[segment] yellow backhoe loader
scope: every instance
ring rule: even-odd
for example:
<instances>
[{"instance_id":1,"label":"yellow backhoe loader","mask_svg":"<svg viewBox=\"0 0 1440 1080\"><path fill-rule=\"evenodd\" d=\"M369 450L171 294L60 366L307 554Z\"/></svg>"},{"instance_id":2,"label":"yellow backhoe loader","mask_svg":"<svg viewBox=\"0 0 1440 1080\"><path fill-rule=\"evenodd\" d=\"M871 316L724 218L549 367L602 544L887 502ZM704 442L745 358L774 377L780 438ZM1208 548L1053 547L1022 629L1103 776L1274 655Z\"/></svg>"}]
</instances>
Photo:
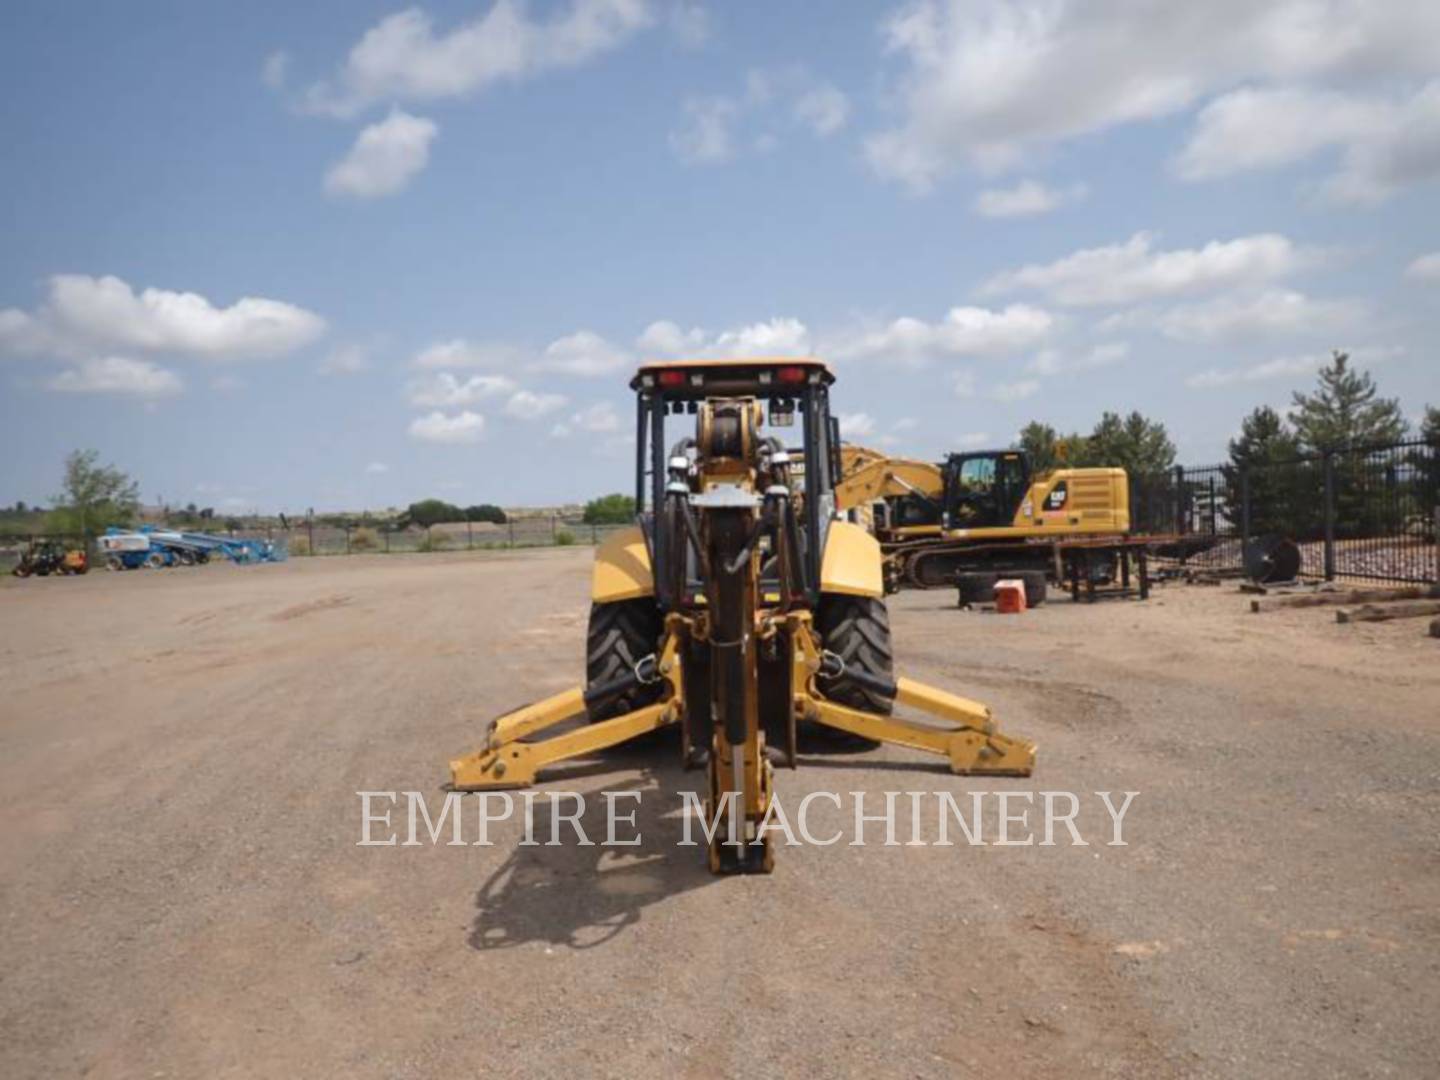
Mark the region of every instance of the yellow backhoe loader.
<instances>
[{"instance_id":1,"label":"yellow backhoe loader","mask_svg":"<svg viewBox=\"0 0 1440 1080\"><path fill-rule=\"evenodd\" d=\"M1062 468L1035 474L1025 453L1016 449L952 453L940 464L888 456L863 447L845 444L841 451L842 478L835 487L837 509L867 515L884 552L886 581L889 588L950 586L962 574L1042 574L1054 573L1056 542L1082 538L1123 537L1131 528L1126 470L1118 468Z\"/></svg>"},{"instance_id":2,"label":"yellow backhoe loader","mask_svg":"<svg viewBox=\"0 0 1440 1080\"><path fill-rule=\"evenodd\" d=\"M773 785L771 755L792 768L797 764L797 725L812 723L941 755L954 773L1029 776L1037 750L1029 740L1001 735L986 706L894 674L878 542L863 529L837 517L834 487L841 466L838 426L829 409L830 370L817 359L674 361L642 366L630 385L637 395L636 525L612 536L597 550L591 586L586 684L494 719L480 750L451 762L453 788L463 791L530 786L547 766L610 747L662 727L679 726L685 763L707 771L706 815L714 828L708 863L715 872L770 872L775 861L767 823ZM897 703L940 720L944 726L909 721L890 715ZM580 717L589 723L533 741L543 731Z\"/></svg>"}]
</instances>

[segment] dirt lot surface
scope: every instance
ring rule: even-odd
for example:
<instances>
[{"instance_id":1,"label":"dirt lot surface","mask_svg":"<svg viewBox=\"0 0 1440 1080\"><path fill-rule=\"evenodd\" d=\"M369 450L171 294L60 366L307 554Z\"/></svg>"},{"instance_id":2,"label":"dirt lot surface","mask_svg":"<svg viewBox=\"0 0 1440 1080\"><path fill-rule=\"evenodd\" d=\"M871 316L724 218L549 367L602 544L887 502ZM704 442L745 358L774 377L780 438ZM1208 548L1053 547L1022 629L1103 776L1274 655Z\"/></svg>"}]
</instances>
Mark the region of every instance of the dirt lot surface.
<instances>
[{"instance_id":1,"label":"dirt lot surface","mask_svg":"<svg viewBox=\"0 0 1440 1080\"><path fill-rule=\"evenodd\" d=\"M1149 603L1051 604L1015 618L955 610L951 593L908 593L891 600L902 671L990 703L1005 729L1041 743L1034 780L970 780L935 771L910 751L811 749L800 771L776 774L787 809L812 790L901 792L1076 791L1086 846L946 847L864 845L782 847L773 877L714 879L699 848L675 846L684 822L676 789L697 787L667 742L560 771L556 788L641 790L641 848L518 847L519 822L496 825L493 846L360 847L360 790L425 790L438 811L447 758L476 747L484 722L498 711L580 680L589 552L562 550L508 555L373 556L11 582L0 585L0 1073L7 1077L579 1075L1231 1076L1435 1076L1440 1050L1440 643L1424 636L1423 619L1339 627L1325 608L1253 615L1234 589L1166 586ZM1117 848L1096 791L1138 791ZM586 830L604 835L604 806L593 799ZM847 819L834 812L811 826L820 837ZM476 838L474 796L466 798L465 838Z\"/></svg>"}]
</instances>

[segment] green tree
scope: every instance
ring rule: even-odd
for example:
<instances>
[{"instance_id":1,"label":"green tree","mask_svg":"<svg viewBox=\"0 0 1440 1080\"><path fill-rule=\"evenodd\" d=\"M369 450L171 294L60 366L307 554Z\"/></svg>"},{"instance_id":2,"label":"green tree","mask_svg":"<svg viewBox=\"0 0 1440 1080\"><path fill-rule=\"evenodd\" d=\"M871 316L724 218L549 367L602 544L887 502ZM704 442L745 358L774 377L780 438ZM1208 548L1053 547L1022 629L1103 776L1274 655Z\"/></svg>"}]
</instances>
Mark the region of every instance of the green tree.
<instances>
[{"instance_id":1,"label":"green tree","mask_svg":"<svg viewBox=\"0 0 1440 1080\"><path fill-rule=\"evenodd\" d=\"M111 526L127 526L133 521L139 506L138 485L126 474L112 466L100 466L98 450L88 449L73 452L66 458L62 493L55 498L56 507L50 514L50 528L54 531L80 534L87 538Z\"/></svg>"},{"instance_id":2,"label":"green tree","mask_svg":"<svg viewBox=\"0 0 1440 1080\"><path fill-rule=\"evenodd\" d=\"M1316 452L1350 446L1393 443L1404 437L1407 425L1396 399L1379 398L1377 387L1368 372L1358 372L1349 366L1349 354L1336 350L1332 359L1318 374L1318 386L1313 394L1295 393L1292 417L1296 433L1303 448Z\"/></svg>"},{"instance_id":3,"label":"green tree","mask_svg":"<svg viewBox=\"0 0 1440 1080\"><path fill-rule=\"evenodd\" d=\"M1298 438L1280 414L1268 406L1260 406L1243 419L1239 436L1228 441L1229 462L1223 467L1226 500L1235 524L1239 525L1247 486L1250 508L1250 528L1252 535L1277 534L1294 537L1312 534L1318 523L1318 503L1309 489L1314 487L1318 474L1312 464L1295 462L1302 452Z\"/></svg>"},{"instance_id":4,"label":"green tree","mask_svg":"<svg viewBox=\"0 0 1440 1080\"><path fill-rule=\"evenodd\" d=\"M1051 426L1039 421L1031 421L1022 428L1014 447L1026 453L1034 471L1038 473L1049 471L1056 466L1058 458L1057 452L1059 439L1056 430Z\"/></svg>"},{"instance_id":5,"label":"green tree","mask_svg":"<svg viewBox=\"0 0 1440 1080\"><path fill-rule=\"evenodd\" d=\"M1107 411L1092 431L1069 456L1070 463L1078 466L1123 468L1133 476L1147 476L1165 472L1173 466L1176 452L1163 423L1149 420L1136 410L1122 419L1119 414Z\"/></svg>"},{"instance_id":6,"label":"green tree","mask_svg":"<svg viewBox=\"0 0 1440 1080\"><path fill-rule=\"evenodd\" d=\"M1031 421L1021 431L1013 447L1025 452L1034 472L1038 474L1069 465L1081 465L1088 453L1088 439L1078 433L1060 434L1051 425L1038 421Z\"/></svg>"},{"instance_id":7,"label":"green tree","mask_svg":"<svg viewBox=\"0 0 1440 1080\"><path fill-rule=\"evenodd\" d=\"M635 518L635 499L631 496L615 493L591 500L585 506L583 516L584 523L593 525L612 524L630 524Z\"/></svg>"},{"instance_id":8,"label":"green tree","mask_svg":"<svg viewBox=\"0 0 1440 1080\"><path fill-rule=\"evenodd\" d=\"M1416 449L1412 456L1417 480L1418 510L1422 517L1422 526L1428 534L1432 534L1436 524L1436 512L1440 505L1440 408L1427 406L1420 428L1420 435L1427 445Z\"/></svg>"},{"instance_id":9,"label":"green tree","mask_svg":"<svg viewBox=\"0 0 1440 1080\"><path fill-rule=\"evenodd\" d=\"M462 522L466 520L464 510L440 500L431 498L410 504L405 513L408 521L425 528L435 524L454 522Z\"/></svg>"},{"instance_id":10,"label":"green tree","mask_svg":"<svg viewBox=\"0 0 1440 1080\"><path fill-rule=\"evenodd\" d=\"M501 507L490 504L480 504L465 508L464 512L466 520L473 522L490 522L496 524L503 524L507 523L507 516Z\"/></svg>"}]
</instances>

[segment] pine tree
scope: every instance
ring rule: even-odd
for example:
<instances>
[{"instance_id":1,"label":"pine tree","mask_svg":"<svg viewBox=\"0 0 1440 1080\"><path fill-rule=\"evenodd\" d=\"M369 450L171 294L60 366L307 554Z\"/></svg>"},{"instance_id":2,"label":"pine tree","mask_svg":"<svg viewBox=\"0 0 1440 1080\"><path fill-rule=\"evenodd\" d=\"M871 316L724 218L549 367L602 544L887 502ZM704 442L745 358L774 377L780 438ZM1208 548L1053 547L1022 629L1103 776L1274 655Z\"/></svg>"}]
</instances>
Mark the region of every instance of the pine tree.
<instances>
[{"instance_id":1,"label":"pine tree","mask_svg":"<svg viewBox=\"0 0 1440 1080\"><path fill-rule=\"evenodd\" d=\"M1240 435L1228 443L1229 463L1223 467L1227 501L1233 521L1238 527L1243 513L1243 502L1248 490L1250 530L1253 535L1276 534L1292 537L1310 534L1318 521L1314 499L1306 497L1306 487L1314 487L1318 474L1313 464L1295 462L1300 454L1299 440L1280 414L1268 406L1260 406L1243 420Z\"/></svg>"},{"instance_id":2,"label":"pine tree","mask_svg":"<svg viewBox=\"0 0 1440 1080\"><path fill-rule=\"evenodd\" d=\"M1295 393L1291 417L1302 448L1317 452L1351 446L1394 443L1403 437L1407 426L1397 400L1378 397L1377 387L1368 372L1358 372L1350 367L1348 354L1336 350L1331 362L1319 372L1317 390L1311 394Z\"/></svg>"}]
</instances>

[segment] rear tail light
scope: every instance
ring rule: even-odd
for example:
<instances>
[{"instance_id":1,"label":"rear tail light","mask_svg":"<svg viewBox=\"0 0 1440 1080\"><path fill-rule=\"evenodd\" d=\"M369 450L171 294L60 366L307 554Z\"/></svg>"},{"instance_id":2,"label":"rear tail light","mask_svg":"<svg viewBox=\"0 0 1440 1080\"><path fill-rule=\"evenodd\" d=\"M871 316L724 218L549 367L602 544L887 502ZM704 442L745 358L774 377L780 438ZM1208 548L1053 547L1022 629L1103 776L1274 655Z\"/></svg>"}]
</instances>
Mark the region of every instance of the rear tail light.
<instances>
[{"instance_id":1,"label":"rear tail light","mask_svg":"<svg viewBox=\"0 0 1440 1080\"><path fill-rule=\"evenodd\" d=\"M805 368L797 366L787 366L777 369L776 378L780 383L795 384L803 383L805 379Z\"/></svg>"},{"instance_id":2,"label":"rear tail light","mask_svg":"<svg viewBox=\"0 0 1440 1080\"><path fill-rule=\"evenodd\" d=\"M685 378L683 372L678 370L667 370L659 373L658 378L658 382L660 386L669 388L680 387L684 385Z\"/></svg>"}]
</instances>

